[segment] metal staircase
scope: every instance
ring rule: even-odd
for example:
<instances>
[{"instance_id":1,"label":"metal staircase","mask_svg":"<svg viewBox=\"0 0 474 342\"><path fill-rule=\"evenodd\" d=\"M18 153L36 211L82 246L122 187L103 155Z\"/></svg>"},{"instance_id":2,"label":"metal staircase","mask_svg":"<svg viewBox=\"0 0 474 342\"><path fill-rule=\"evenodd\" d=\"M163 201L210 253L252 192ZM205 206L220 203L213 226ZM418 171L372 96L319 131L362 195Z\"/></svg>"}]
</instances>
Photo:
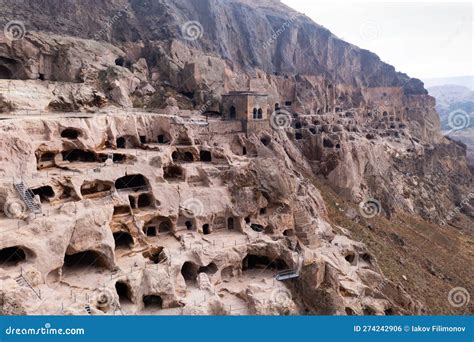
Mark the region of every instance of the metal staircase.
<instances>
[{"instance_id":1,"label":"metal staircase","mask_svg":"<svg viewBox=\"0 0 474 342\"><path fill-rule=\"evenodd\" d=\"M91 315L92 313L91 309L89 305L85 305L84 309L85 309L88 314Z\"/></svg>"},{"instance_id":2,"label":"metal staircase","mask_svg":"<svg viewBox=\"0 0 474 342\"><path fill-rule=\"evenodd\" d=\"M15 280L19 286L26 287L30 288L35 294L39 299L41 299L41 295L39 291L35 290L34 288L23 273L22 271L20 274L20 275L15 278Z\"/></svg>"},{"instance_id":3,"label":"metal staircase","mask_svg":"<svg viewBox=\"0 0 474 342\"><path fill-rule=\"evenodd\" d=\"M22 181L19 183L14 184L15 188L17 191L20 197L23 201L27 207L29 211L33 212L35 214L42 214L41 205L35 201L34 196L34 195L31 190L29 190L26 184Z\"/></svg>"},{"instance_id":4,"label":"metal staircase","mask_svg":"<svg viewBox=\"0 0 474 342\"><path fill-rule=\"evenodd\" d=\"M294 269L282 271L276 274L274 278L279 281L284 281L294 279L299 277L302 267L304 259L304 257L300 254L299 253L298 260L298 264L296 269Z\"/></svg>"}]
</instances>

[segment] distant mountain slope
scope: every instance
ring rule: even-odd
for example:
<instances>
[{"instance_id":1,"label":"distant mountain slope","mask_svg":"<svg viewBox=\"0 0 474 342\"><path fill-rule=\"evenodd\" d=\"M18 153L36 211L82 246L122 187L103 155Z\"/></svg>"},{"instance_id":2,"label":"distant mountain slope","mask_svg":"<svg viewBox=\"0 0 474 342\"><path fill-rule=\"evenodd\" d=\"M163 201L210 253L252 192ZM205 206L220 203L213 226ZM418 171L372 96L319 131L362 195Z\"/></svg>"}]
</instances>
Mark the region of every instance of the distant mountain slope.
<instances>
[{"instance_id":1,"label":"distant mountain slope","mask_svg":"<svg viewBox=\"0 0 474 342\"><path fill-rule=\"evenodd\" d=\"M469 88L470 90L474 90L474 76L462 76L458 77L436 78L429 78L421 80L424 82L426 88L437 87L435 86L453 85L457 85Z\"/></svg>"},{"instance_id":2,"label":"distant mountain slope","mask_svg":"<svg viewBox=\"0 0 474 342\"><path fill-rule=\"evenodd\" d=\"M441 123L443 131L449 131L453 129L449 122L449 114L458 111L463 111L468 114L474 112L474 92L468 88L460 85L444 85L427 88L430 95L436 98L436 109L440 115ZM471 120L469 127L474 127L474 120Z\"/></svg>"},{"instance_id":3,"label":"distant mountain slope","mask_svg":"<svg viewBox=\"0 0 474 342\"><path fill-rule=\"evenodd\" d=\"M451 138L457 141L464 143L467 147L467 156L470 164L474 166L474 92L467 87L460 85L442 85L428 88L429 94L436 98L436 109L440 116L441 125L444 132L448 133ZM453 121L454 115L459 116L463 123L459 129Z\"/></svg>"}]
</instances>

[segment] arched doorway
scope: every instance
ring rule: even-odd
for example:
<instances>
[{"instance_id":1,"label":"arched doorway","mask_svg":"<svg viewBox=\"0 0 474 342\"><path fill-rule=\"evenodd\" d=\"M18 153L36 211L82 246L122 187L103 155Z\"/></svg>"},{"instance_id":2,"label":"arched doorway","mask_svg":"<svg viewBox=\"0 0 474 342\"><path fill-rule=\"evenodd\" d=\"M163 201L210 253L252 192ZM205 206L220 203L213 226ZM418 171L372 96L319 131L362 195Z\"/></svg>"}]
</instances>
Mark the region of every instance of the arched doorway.
<instances>
[{"instance_id":1,"label":"arched doorway","mask_svg":"<svg viewBox=\"0 0 474 342\"><path fill-rule=\"evenodd\" d=\"M229 115L230 119L235 119L236 117L236 108L233 106L231 106L230 109L230 113Z\"/></svg>"}]
</instances>

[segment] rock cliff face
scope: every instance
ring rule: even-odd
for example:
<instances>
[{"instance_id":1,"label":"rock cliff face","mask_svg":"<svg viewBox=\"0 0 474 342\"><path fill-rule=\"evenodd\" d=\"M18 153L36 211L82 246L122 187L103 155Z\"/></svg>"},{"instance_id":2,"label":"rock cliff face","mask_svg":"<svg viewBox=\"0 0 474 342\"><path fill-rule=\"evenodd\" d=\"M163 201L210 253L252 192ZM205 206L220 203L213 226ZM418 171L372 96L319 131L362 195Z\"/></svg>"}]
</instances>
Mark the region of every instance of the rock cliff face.
<instances>
[{"instance_id":1,"label":"rock cliff face","mask_svg":"<svg viewBox=\"0 0 474 342\"><path fill-rule=\"evenodd\" d=\"M0 5L0 22L5 25L15 19L18 28L0 39L0 159L0 203L4 211L0 224L4 238L0 244L3 313L8 314L101 314L126 313L160 314L403 314L452 312L445 296L431 308L432 298L408 290L402 279L393 277L385 259L381 265L363 242L356 242L357 227L378 216L395 223L401 214L455 230L453 241L459 237L468 246L472 239L472 176L465 160L466 148L442 137L433 97L428 96L420 81L397 72L375 55L344 42L304 16L275 1L64 1L21 1L3 1ZM221 97L232 90L267 96L269 109L262 120L229 120ZM460 271L457 276L439 275L438 291L468 284ZM415 271L426 257L393 231L403 253L412 253ZM473 262L467 246L458 251L460 260ZM341 203L326 203L323 197L332 192ZM332 214L334 207L352 222L340 221ZM379 236L378 245L391 244ZM330 189L321 194L319 184Z\"/></svg>"}]
</instances>

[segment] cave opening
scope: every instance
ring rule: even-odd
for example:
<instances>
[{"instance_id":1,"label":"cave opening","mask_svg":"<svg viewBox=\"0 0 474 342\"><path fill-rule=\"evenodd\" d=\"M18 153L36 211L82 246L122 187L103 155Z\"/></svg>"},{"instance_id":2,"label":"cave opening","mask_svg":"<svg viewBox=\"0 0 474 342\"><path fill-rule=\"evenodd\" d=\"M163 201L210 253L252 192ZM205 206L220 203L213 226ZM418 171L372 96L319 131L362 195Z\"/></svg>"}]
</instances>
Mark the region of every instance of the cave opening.
<instances>
[{"instance_id":1,"label":"cave opening","mask_svg":"<svg viewBox=\"0 0 474 342\"><path fill-rule=\"evenodd\" d=\"M36 196L37 194L40 198L40 201L43 202L47 202L54 198L55 194L53 188L50 186L42 186L42 187L31 189L32 193Z\"/></svg>"},{"instance_id":2,"label":"cave opening","mask_svg":"<svg viewBox=\"0 0 474 342\"><path fill-rule=\"evenodd\" d=\"M13 75L10 69L5 66L1 65L0 66L0 79L11 79Z\"/></svg>"},{"instance_id":3,"label":"cave opening","mask_svg":"<svg viewBox=\"0 0 474 342\"><path fill-rule=\"evenodd\" d=\"M81 189L81 195L83 196L87 196L97 194L102 194L110 192L112 190L112 186L109 184L105 182L99 181L86 181L82 184Z\"/></svg>"},{"instance_id":4,"label":"cave opening","mask_svg":"<svg viewBox=\"0 0 474 342\"><path fill-rule=\"evenodd\" d=\"M211 162L212 160L212 156L210 151L205 150L201 150L200 153L200 161L205 162Z\"/></svg>"},{"instance_id":5,"label":"cave opening","mask_svg":"<svg viewBox=\"0 0 474 342\"><path fill-rule=\"evenodd\" d=\"M64 138L71 140L76 140L81 134L79 130L72 128L65 128L61 133L61 137Z\"/></svg>"},{"instance_id":6,"label":"cave opening","mask_svg":"<svg viewBox=\"0 0 474 342\"><path fill-rule=\"evenodd\" d=\"M167 255L163 251L164 247L154 247L150 250L143 252L143 257L147 258L153 262L154 264L158 264L167 260Z\"/></svg>"},{"instance_id":7,"label":"cave opening","mask_svg":"<svg viewBox=\"0 0 474 342\"><path fill-rule=\"evenodd\" d=\"M247 256L243 259L242 264L242 270L244 271L254 269L265 269L280 270L284 270L289 269L287 265L283 260L279 259L274 259L272 260L266 256L247 254Z\"/></svg>"},{"instance_id":8,"label":"cave opening","mask_svg":"<svg viewBox=\"0 0 474 342\"><path fill-rule=\"evenodd\" d=\"M144 208L152 206L153 199L151 195L146 193L142 194L140 194L138 198L137 205L138 208Z\"/></svg>"},{"instance_id":9,"label":"cave opening","mask_svg":"<svg viewBox=\"0 0 474 342\"><path fill-rule=\"evenodd\" d=\"M323 140L323 146L326 148L333 148L334 146L333 142L329 139L325 138Z\"/></svg>"},{"instance_id":10,"label":"cave opening","mask_svg":"<svg viewBox=\"0 0 474 342\"><path fill-rule=\"evenodd\" d=\"M55 155L55 153L51 152L45 152L41 154L39 160L41 162L49 162L54 161Z\"/></svg>"},{"instance_id":11,"label":"cave opening","mask_svg":"<svg viewBox=\"0 0 474 342\"><path fill-rule=\"evenodd\" d=\"M185 262L182 267L181 269L181 273L187 285L194 284L196 281L199 266L191 262Z\"/></svg>"},{"instance_id":12,"label":"cave opening","mask_svg":"<svg viewBox=\"0 0 474 342\"><path fill-rule=\"evenodd\" d=\"M124 58L120 56L121 57L116 58L115 61L115 65L123 67L125 66L125 60Z\"/></svg>"},{"instance_id":13,"label":"cave opening","mask_svg":"<svg viewBox=\"0 0 474 342\"><path fill-rule=\"evenodd\" d=\"M236 117L236 110L235 106L231 106L230 108L229 115L230 119L235 119Z\"/></svg>"},{"instance_id":14,"label":"cave opening","mask_svg":"<svg viewBox=\"0 0 474 342\"><path fill-rule=\"evenodd\" d=\"M146 235L150 237L157 236L157 231L156 226L147 226L145 229L145 231Z\"/></svg>"},{"instance_id":15,"label":"cave opening","mask_svg":"<svg viewBox=\"0 0 474 342\"><path fill-rule=\"evenodd\" d=\"M120 154L114 153L112 157L113 162L116 163L121 163L126 161L126 155L122 154Z\"/></svg>"},{"instance_id":16,"label":"cave opening","mask_svg":"<svg viewBox=\"0 0 474 342\"><path fill-rule=\"evenodd\" d=\"M167 135L163 134L159 134L157 137L158 143L161 144L168 144L170 143L170 139Z\"/></svg>"},{"instance_id":17,"label":"cave opening","mask_svg":"<svg viewBox=\"0 0 474 342\"><path fill-rule=\"evenodd\" d=\"M251 226L251 229L257 232L259 232L259 233L264 231L264 227L262 225L253 223L249 226Z\"/></svg>"},{"instance_id":18,"label":"cave opening","mask_svg":"<svg viewBox=\"0 0 474 342\"><path fill-rule=\"evenodd\" d=\"M73 254L66 254L64 260L64 268L71 270L75 270L86 269L91 267L98 268L107 268L107 263L104 257L99 253L95 251L89 250L84 251Z\"/></svg>"},{"instance_id":19,"label":"cave opening","mask_svg":"<svg viewBox=\"0 0 474 342\"><path fill-rule=\"evenodd\" d=\"M133 244L133 239L131 235L127 232L117 232L113 234L113 236L115 243L115 247L118 248L122 248L120 247L126 248L130 248Z\"/></svg>"},{"instance_id":20,"label":"cave opening","mask_svg":"<svg viewBox=\"0 0 474 342\"><path fill-rule=\"evenodd\" d=\"M209 224L205 224L202 226L203 234L205 235L209 235L211 232Z\"/></svg>"},{"instance_id":21,"label":"cave opening","mask_svg":"<svg viewBox=\"0 0 474 342\"><path fill-rule=\"evenodd\" d=\"M194 161L194 155L190 152L186 152L174 151L172 154L172 158L174 162L185 162L185 163Z\"/></svg>"},{"instance_id":22,"label":"cave opening","mask_svg":"<svg viewBox=\"0 0 474 342\"><path fill-rule=\"evenodd\" d=\"M296 132L295 135L295 139L298 140L302 140L303 138L303 136L301 132Z\"/></svg>"},{"instance_id":23,"label":"cave opening","mask_svg":"<svg viewBox=\"0 0 474 342\"><path fill-rule=\"evenodd\" d=\"M147 295L143 296L143 303L145 308L150 309L162 309L163 305L163 302L161 297L157 295Z\"/></svg>"},{"instance_id":24,"label":"cave opening","mask_svg":"<svg viewBox=\"0 0 474 342\"><path fill-rule=\"evenodd\" d=\"M349 253L345 256L345 259L348 263L353 264L355 260L355 254L351 252Z\"/></svg>"},{"instance_id":25,"label":"cave opening","mask_svg":"<svg viewBox=\"0 0 474 342\"><path fill-rule=\"evenodd\" d=\"M167 233L171 231L171 223L168 219L168 221L161 222L158 228L159 233Z\"/></svg>"},{"instance_id":26,"label":"cave opening","mask_svg":"<svg viewBox=\"0 0 474 342\"><path fill-rule=\"evenodd\" d=\"M133 303L132 298L132 294L130 286L125 282L123 281L117 281L115 285L116 292L119 298L120 304L129 304Z\"/></svg>"},{"instance_id":27,"label":"cave opening","mask_svg":"<svg viewBox=\"0 0 474 342\"><path fill-rule=\"evenodd\" d=\"M113 215L114 216L118 215L131 214L131 211L130 206L126 205L122 205L118 206L114 206L114 210Z\"/></svg>"},{"instance_id":28,"label":"cave opening","mask_svg":"<svg viewBox=\"0 0 474 342\"><path fill-rule=\"evenodd\" d=\"M227 228L230 230L234 229L234 219L233 217L229 217L227 220Z\"/></svg>"},{"instance_id":29,"label":"cave opening","mask_svg":"<svg viewBox=\"0 0 474 342\"><path fill-rule=\"evenodd\" d=\"M271 142L271 138L268 136L262 136L260 140L263 145L265 146L269 146L270 142Z\"/></svg>"},{"instance_id":30,"label":"cave opening","mask_svg":"<svg viewBox=\"0 0 474 342\"><path fill-rule=\"evenodd\" d=\"M200 266L197 271L197 274L201 273L205 273L209 275L211 275L215 274L218 270L218 268L215 263L211 263L206 266Z\"/></svg>"},{"instance_id":31,"label":"cave opening","mask_svg":"<svg viewBox=\"0 0 474 342\"><path fill-rule=\"evenodd\" d=\"M14 247L9 247L1 249L0 252L0 266L15 266L19 263L26 261L27 255L27 254L24 249L18 246L12 246Z\"/></svg>"},{"instance_id":32,"label":"cave opening","mask_svg":"<svg viewBox=\"0 0 474 342\"><path fill-rule=\"evenodd\" d=\"M164 174L164 178L167 180L177 180L182 179L184 178L184 174L183 170L180 166L176 165L168 165L163 168Z\"/></svg>"},{"instance_id":33,"label":"cave opening","mask_svg":"<svg viewBox=\"0 0 474 342\"><path fill-rule=\"evenodd\" d=\"M366 253L365 253L360 256L363 261L369 264L372 264L373 260L372 256L370 254Z\"/></svg>"},{"instance_id":34,"label":"cave opening","mask_svg":"<svg viewBox=\"0 0 474 342\"><path fill-rule=\"evenodd\" d=\"M124 137L120 137L116 139L116 144L117 148L121 148L122 149L126 148L126 139Z\"/></svg>"},{"instance_id":35,"label":"cave opening","mask_svg":"<svg viewBox=\"0 0 474 342\"><path fill-rule=\"evenodd\" d=\"M62 152L63 160L65 160L71 162L95 162L99 161L95 153L91 151L87 151L78 149L74 149L69 151L64 151Z\"/></svg>"},{"instance_id":36,"label":"cave opening","mask_svg":"<svg viewBox=\"0 0 474 342\"><path fill-rule=\"evenodd\" d=\"M117 179L115 182L115 188L118 190L137 189L148 188L147 182L145 177L143 175L139 174L134 174L136 175L127 175Z\"/></svg>"}]
</instances>

